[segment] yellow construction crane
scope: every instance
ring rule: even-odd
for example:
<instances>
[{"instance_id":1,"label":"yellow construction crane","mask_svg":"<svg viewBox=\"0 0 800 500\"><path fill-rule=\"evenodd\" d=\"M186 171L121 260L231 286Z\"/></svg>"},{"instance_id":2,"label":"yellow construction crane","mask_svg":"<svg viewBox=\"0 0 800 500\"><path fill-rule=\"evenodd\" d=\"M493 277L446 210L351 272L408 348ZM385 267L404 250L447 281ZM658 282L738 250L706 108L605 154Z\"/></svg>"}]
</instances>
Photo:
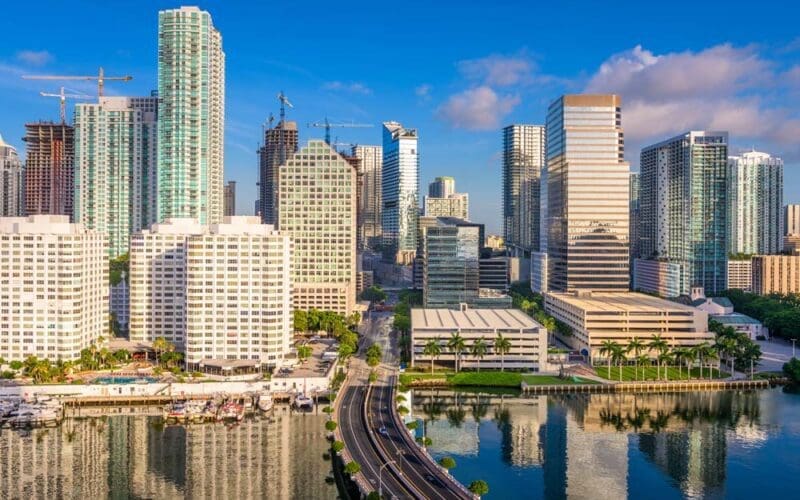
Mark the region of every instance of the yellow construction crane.
<instances>
[{"instance_id":1,"label":"yellow construction crane","mask_svg":"<svg viewBox=\"0 0 800 500\"><path fill-rule=\"evenodd\" d=\"M60 75L23 75L22 79L49 80L96 80L98 84L98 97L103 96L104 84L105 81L122 81L126 82L131 80L134 78L128 75L116 77L105 76L103 67L100 67L97 76L82 76Z\"/></svg>"},{"instance_id":2,"label":"yellow construction crane","mask_svg":"<svg viewBox=\"0 0 800 500\"><path fill-rule=\"evenodd\" d=\"M335 127L338 128L368 128L374 126L371 124L339 123L330 123L327 117L326 117L323 122L308 123L307 127L325 128L325 142L330 145L331 143L330 133L330 129Z\"/></svg>"},{"instance_id":3,"label":"yellow construction crane","mask_svg":"<svg viewBox=\"0 0 800 500\"><path fill-rule=\"evenodd\" d=\"M40 95L46 97L56 97L60 98L60 116L62 124L66 123L66 98L75 99L92 99L92 96L81 94L65 94L65 87L60 87L60 93L52 93L40 92Z\"/></svg>"}]
</instances>

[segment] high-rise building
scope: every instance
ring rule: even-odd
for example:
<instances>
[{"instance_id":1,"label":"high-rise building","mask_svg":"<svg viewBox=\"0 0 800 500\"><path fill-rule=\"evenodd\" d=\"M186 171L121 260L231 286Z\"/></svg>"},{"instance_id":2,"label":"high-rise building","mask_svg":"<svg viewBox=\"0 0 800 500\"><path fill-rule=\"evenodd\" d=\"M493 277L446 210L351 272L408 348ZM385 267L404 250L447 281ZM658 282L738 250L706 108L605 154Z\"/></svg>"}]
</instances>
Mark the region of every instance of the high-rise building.
<instances>
[{"instance_id":1,"label":"high-rise building","mask_svg":"<svg viewBox=\"0 0 800 500\"><path fill-rule=\"evenodd\" d=\"M630 245L630 262L639 257L639 226L640 204L640 173L631 173L629 187L629 227L630 235L629 239Z\"/></svg>"},{"instance_id":2,"label":"high-rise building","mask_svg":"<svg viewBox=\"0 0 800 500\"><path fill-rule=\"evenodd\" d=\"M351 155L359 159L359 176L360 180L358 201L359 249L376 248L381 244L382 204L382 173L383 151L381 146L357 145L352 148Z\"/></svg>"},{"instance_id":3,"label":"high-rise building","mask_svg":"<svg viewBox=\"0 0 800 500\"><path fill-rule=\"evenodd\" d=\"M109 241L109 257L114 258L129 251L129 235L156 222L156 197L157 117L158 97L148 97L100 97L99 104L79 104L75 106L75 187L73 219L87 227L107 234Z\"/></svg>"},{"instance_id":4,"label":"high-rise building","mask_svg":"<svg viewBox=\"0 0 800 500\"><path fill-rule=\"evenodd\" d=\"M479 228L474 226L460 226L440 223L425 230L425 260L423 278L423 301L426 308L446 308L457 307L462 303L473 303L479 296Z\"/></svg>"},{"instance_id":5,"label":"high-rise building","mask_svg":"<svg viewBox=\"0 0 800 500\"><path fill-rule=\"evenodd\" d=\"M264 131L264 143L258 150L259 162L259 191L260 213L264 224L278 224L278 197L279 167L298 150L299 137L297 123L292 121L278 123L275 127L270 127Z\"/></svg>"},{"instance_id":6,"label":"high-rise building","mask_svg":"<svg viewBox=\"0 0 800 500\"><path fill-rule=\"evenodd\" d=\"M752 289L752 258L743 258L741 259L729 259L727 267L727 280L726 289L739 289L749 293Z\"/></svg>"},{"instance_id":7,"label":"high-rise building","mask_svg":"<svg viewBox=\"0 0 800 500\"><path fill-rule=\"evenodd\" d=\"M184 352L191 367L197 369L216 360L247 360L254 366L277 367L288 351L291 338L290 239L254 217L226 217L221 224L202 225L191 219L171 219L135 234L131 241L130 322L130 339L136 341L151 342L160 336L174 344L179 351Z\"/></svg>"},{"instance_id":8,"label":"high-rise building","mask_svg":"<svg viewBox=\"0 0 800 500\"><path fill-rule=\"evenodd\" d=\"M428 196L434 198L448 198L455 193L455 180L453 177L445 176L435 177L433 182L429 183Z\"/></svg>"},{"instance_id":9,"label":"high-rise building","mask_svg":"<svg viewBox=\"0 0 800 500\"><path fill-rule=\"evenodd\" d=\"M800 255L760 255L752 258L752 292L759 295L778 294L800 294Z\"/></svg>"},{"instance_id":10,"label":"high-rise building","mask_svg":"<svg viewBox=\"0 0 800 500\"><path fill-rule=\"evenodd\" d=\"M789 204L783 207L783 236L796 235L800 235L800 204Z\"/></svg>"},{"instance_id":11,"label":"high-rise building","mask_svg":"<svg viewBox=\"0 0 800 500\"><path fill-rule=\"evenodd\" d=\"M413 261L417 247L417 229L419 214L419 159L417 130L405 128L398 122L384 122L383 127L382 218L382 237L385 256L396 263L406 265Z\"/></svg>"},{"instance_id":12,"label":"high-rise building","mask_svg":"<svg viewBox=\"0 0 800 500\"><path fill-rule=\"evenodd\" d=\"M538 251L540 247L540 232L541 220L540 216L541 172L545 164L545 127L540 125L527 125L517 124L508 126L503 129L503 219L505 245L510 248L516 247L526 250Z\"/></svg>"},{"instance_id":13,"label":"high-rise building","mask_svg":"<svg viewBox=\"0 0 800 500\"><path fill-rule=\"evenodd\" d=\"M313 140L286 161L279 171L279 230L293 239L292 279L294 308L303 310L316 309L349 314L355 305L356 285L356 205L357 171L350 163L323 141Z\"/></svg>"},{"instance_id":14,"label":"high-rise building","mask_svg":"<svg viewBox=\"0 0 800 500\"><path fill-rule=\"evenodd\" d=\"M229 217L236 215L236 181L229 181L224 187L224 216Z\"/></svg>"},{"instance_id":15,"label":"high-rise building","mask_svg":"<svg viewBox=\"0 0 800 500\"><path fill-rule=\"evenodd\" d=\"M0 357L9 360L22 360L31 355L51 360L78 360L81 350L87 348L108 331L108 261L105 235L97 231L87 230L80 224L71 224L65 215L35 215L28 217L0 218L0 286Z\"/></svg>"},{"instance_id":16,"label":"high-rise building","mask_svg":"<svg viewBox=\"0 0 800 500\"><path fill-rule=\"evenodd\" d=\"M225 55L223 51L221 33L214 27L210 14L194 6L159 11L158 76L159 115L158 123L158 221L178 217L196 218L203 224L222 221L223 212L224 113L225 109Z\"/></svg>"},{"instance_id":17,"label":"high-rise building","mask_svg":"<svg viewBox=\"0 0 800 500\"><path fill-rule=\"evenodd\" d=\"M16 149L12 146L6 143L0 134L0 216L7 217L23 216L24 212L24 174L22 165Z\"/></svg>"},{"instance_id":18,"label":"high-rise building","mask_svg":"<svg viewBox=\"0 0 800 500\"><path fill-rule=\"evenodd\" d=\"M547 162L548 222L547 251L548 273L547 282L550 290L557 291L580 289L607 291L627 291L629 287L629 164L624 161L624 142L621 121L621 98L616 95L565 95L550 103L547 120Z\"/></svg>"},{"instance_id":19,"label":"high-rise building","mask_svg":"<svg viewBox=\"0 0 800 500\"><path fill-rule=\"evenodd\" d=\"M26 215L51 214L72 215L73 202L74 150L74 128L63 123L43 122L25 124L26 134L23 140L26 142L26 162L24 173L25 194L24 192L25 210Z\"/></svg>"},{"instance_id":20,"label":"high-rise building","mask_svg":"<svg viewBox=\"0 0 800 500\"><path fill-rule=\"evenodd\" d=\"M766 153L751 151L738 156L731 156L728 160L727 185L728 225L728 252L732 254L774 254L780 252L782 245L782 230L781 225L783 193L783 161Z\"/></svg>"},{"instance_id":21,"label":"high-rise building","mask_svg":"<svg viewBox=\"0 0 800 500\"><path fill-rule=\"evenodd\" d=\"M691 131L644 148L641 153L640 206L640 255L645 259L654 259L681 265L680 293L688 295L691 288L700 286L712 297L726 288L728 236L727 175L728 132Z\"/></svg>"},{"instance_id":22,"label":"high-rise building","mask_svg":"<svg viewBox=\"0 0 800 500\"><path fill-rule=\"evenodd\" d=\"M200 368L209 360L229 360L248 361L255 367L279 367L290 348L293 332L291 302L291 242L288 236L280 234L270 225L263 225L257 217L226 217L224 223L211 225L204 234L189 236L186 254L186 360L190 367Z\"/></svg>"},{"instance_id":23,"label":"high-rise building","mask_svg":"<svg viewBox=\"0 0 800 500\"><path fill-rule=\"evenodd\" d=\"M424 200L424 215L432 217L452 217L469 220L469 198L467 193L453 193L446 197L438 197L426 196Z\"/></svg>"}]
</instances>

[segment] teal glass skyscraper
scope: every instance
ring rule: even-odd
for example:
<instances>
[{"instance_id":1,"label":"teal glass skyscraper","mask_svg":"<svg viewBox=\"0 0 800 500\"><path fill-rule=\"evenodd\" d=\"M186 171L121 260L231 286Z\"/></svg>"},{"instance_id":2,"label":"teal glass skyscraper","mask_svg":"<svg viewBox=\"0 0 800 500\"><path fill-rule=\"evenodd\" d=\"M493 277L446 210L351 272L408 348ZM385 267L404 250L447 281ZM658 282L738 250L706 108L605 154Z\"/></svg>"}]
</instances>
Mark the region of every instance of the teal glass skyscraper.
<instances>
[{"instance_id":1,"label":"teal glass skyscraper","mask_svg":"<svg viewBox=\"0 0 800 500\"><path fill-rule=\"evenodd\" d=\"M418 137L416 129L409 129L396 122L385 122L383 126L382 209L382 236L385 256L398 264L406 265L412 262L417 250L417 237L419 213L419 168Z\"/></svg>"},{"instance_id":2,"label":"teal glass skyscraper","mask_svg":"<svg viewBox=\"0 0 800 500\"><path fill-rule=\"evenodd\" d=\"M195 7L159 11L158 77L159 115L158 138L158 220L162 221L169 217L192 217L203 223L221 222L223 214L223 146L225 79L224 75L225 61L220 33L214 27L210 14Z\"/></svg>"}]
</instances>

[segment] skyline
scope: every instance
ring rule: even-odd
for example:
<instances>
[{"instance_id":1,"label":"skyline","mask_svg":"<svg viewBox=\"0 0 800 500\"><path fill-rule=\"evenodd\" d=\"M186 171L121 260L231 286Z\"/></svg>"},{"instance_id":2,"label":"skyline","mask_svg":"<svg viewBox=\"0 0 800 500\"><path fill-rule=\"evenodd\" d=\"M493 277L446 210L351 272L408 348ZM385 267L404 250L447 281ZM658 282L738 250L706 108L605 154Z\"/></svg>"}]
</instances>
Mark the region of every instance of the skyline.
<instances>
[{"instance_id":1,"label":"skyline","mask_svg":"<svg viewBox=\"0 0 800 500\"><path fill-rule=\"evenodd\" d=\"M502 127L512 123L543 124L547 105L562 94L587 91L620 93L622 100L627 160L637 172L641 147L692 129L727 130L731 138L731 155L752 147L785 159L785 203L800 202L800 175L793 169L800 161L800 39L790 21L795 7L783 6L784 15L776 19L768 7L753 10L751 5L735 2L724 12L715 12L713 24L704 16L691 17L680 6L659 12L659 30L649 29L651 12L621 5L618 10L570 9L569 24L556 6L530 6L508 2L488 13L479 5L443 4L407 7L414 17L390 16L374 5L358 3L349 9L345 28L333 32L329 17L303 15L323 7L282 5L267 6L213 1L196 4L211 13L223 39L227 59L226 84L225 180L237 180L238 213L252 213L258 175L257 147L262 123L279 109L275 95L283 89L295 105L287 117L298 122L301 142L324 136L324 130L305 127L306 123L324 119L372 123L372 129L334 129L339 141L379 146L382 121L396 120L420 133L420 190L437 176L454 175L461 191L470 193L472 220L486 224L490 232L501 232L501 169ZM58 101L39 97L38 91L54 92L62 82L22 81L21 74L93 74L101 64L109 75L134 75L130 83L107 82L106 95L144 96L157 87L158 10L179 7L179 3L156 1L124 8L124 25L115 21L121 15L119 6L77 1L67 6L44 1L47 18L36 18L36 40L29 38L31 26L11 21L25 18L26 9L17 3L6 6L2 28L5 51L0 51L0 104L7 111L0 116L0 134L24 156L24 122L58 118ZM90 82L63 82L67 87L95 96L96 86ZM756 33L733 28L746 17L751 25L770 25L770 29ZM592 26L613 27L600 40ZM559 35L570 29L571 48ZM376 72L376 61L394 65Z\"/></svg>"}]
</instances>

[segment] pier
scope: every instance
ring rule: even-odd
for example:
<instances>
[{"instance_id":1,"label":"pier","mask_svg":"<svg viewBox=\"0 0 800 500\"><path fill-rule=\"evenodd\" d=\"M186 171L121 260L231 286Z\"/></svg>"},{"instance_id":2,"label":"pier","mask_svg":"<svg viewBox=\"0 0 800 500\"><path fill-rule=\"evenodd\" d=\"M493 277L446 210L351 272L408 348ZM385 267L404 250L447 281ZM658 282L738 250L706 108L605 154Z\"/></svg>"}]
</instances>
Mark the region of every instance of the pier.
<instances>
[{"instance_id":1,"label":"pier","mask_svg":"<svg viewBox=\"0 0 800 500\"><path fill-rule=\"evenodd\" d=\"M764 389L770 387L770 382L766 380L699 380L695 381L688 381L630 382L599 384L528 385L524 381L521 386L522 393L532 395L574 393L643 393L684 392L747 389Z\"/></svg>"}]
</instances>

